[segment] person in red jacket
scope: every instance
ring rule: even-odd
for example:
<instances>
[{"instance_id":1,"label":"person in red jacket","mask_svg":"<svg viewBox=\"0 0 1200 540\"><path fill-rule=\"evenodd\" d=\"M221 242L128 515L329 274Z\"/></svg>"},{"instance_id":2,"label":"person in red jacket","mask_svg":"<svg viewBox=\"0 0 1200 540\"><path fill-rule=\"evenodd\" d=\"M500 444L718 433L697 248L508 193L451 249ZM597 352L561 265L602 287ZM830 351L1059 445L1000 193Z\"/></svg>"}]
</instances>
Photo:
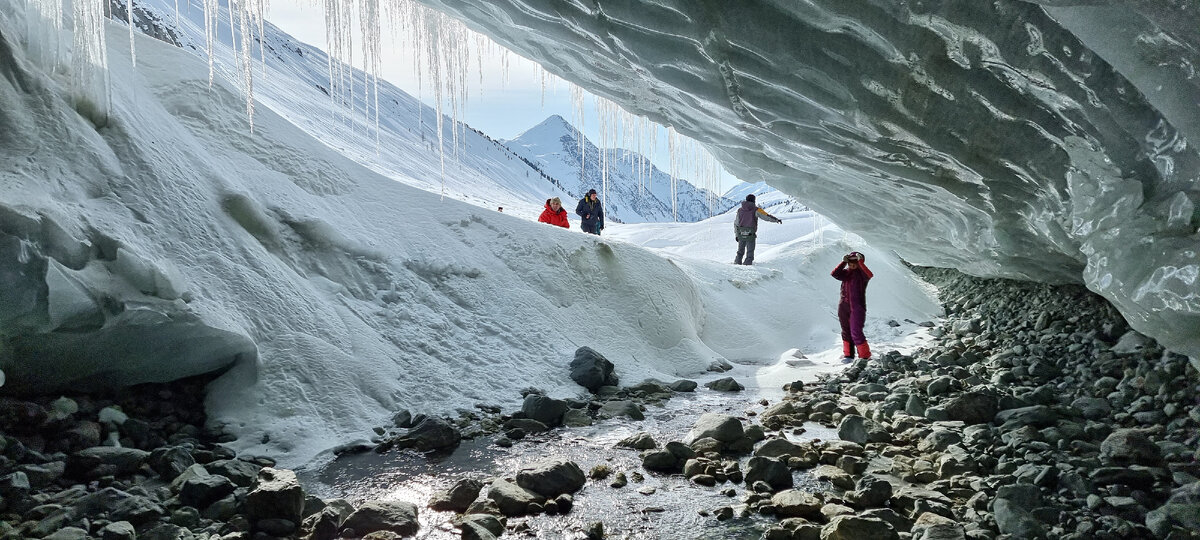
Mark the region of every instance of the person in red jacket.
<instances>
[{"instance_id":1,"label":"person in red jacket","mask_svg":"<svg viewBox=\"0 0 1200 540\"><path fill-rule=\"evenodd\" d=\"M856 353L861 359L868 359L872 356L863 331L866 310L865 293L867 285L873 274L864 264L865 257L859 252L851 252L843 257L843 261L830 273L833 277L841 282L841 289L838 313L842 331L844 360L848 361L854 358Z\"/></svg>"},{"instance_id":2,"label":"person in red jacket","mask_svg":"<svg viewBox=\"0 0 1200 540\"><path fill-rule=\"evenodd\" d=\"M538 221L570 229L567 211L561 207L561 201L557 196L546 201L544 210L539 217Z\"/></svg>"}]
</instances>

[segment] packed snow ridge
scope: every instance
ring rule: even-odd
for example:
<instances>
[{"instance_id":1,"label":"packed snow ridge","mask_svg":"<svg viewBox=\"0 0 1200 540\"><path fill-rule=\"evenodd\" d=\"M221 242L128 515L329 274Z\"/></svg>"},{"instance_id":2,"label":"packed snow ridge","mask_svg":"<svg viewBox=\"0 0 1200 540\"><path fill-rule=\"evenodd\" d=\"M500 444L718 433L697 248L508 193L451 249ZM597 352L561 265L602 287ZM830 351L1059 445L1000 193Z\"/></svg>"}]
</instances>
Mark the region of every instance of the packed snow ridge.
<instances>
[{"instance_id":1,"label":"packed snow ridge","mask_svg":"<svg viewBox=\"0 0 1200 540\"><path fill-rule=\"evenodd\" d=\"M745 1L732 8L713 2L502 0L420 0L454 16L561 77L707 145L729 171L739 178L770 183L877 246L889 246L913 263L957 268L972 275L1083 283L1113 302L1134 327L1176 350L1200 359L1200 212L1200 158L1195 141L1200 140L1200 76L1200 12L1192 3L1164 0L933 2L818 0L799 2Z\"/></svg>"}]
</instances>

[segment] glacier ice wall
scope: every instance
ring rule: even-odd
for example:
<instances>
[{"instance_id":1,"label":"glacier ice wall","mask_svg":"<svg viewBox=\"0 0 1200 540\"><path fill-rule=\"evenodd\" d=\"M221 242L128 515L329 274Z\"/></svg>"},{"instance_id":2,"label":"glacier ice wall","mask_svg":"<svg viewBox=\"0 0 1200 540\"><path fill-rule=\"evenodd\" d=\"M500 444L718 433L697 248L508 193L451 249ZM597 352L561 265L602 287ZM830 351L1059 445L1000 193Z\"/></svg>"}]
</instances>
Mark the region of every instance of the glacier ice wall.
<instances>
[{"instance_id":1,"label":"glacier ice wall","mask_svg":"<svg viewBox=\"0 0 1200 540\"><path fill-rule=\"evenodd\" d=\"M1193 141L1200 140L1200 92L1195 71L1200 17L1194 4L1177 0L907 1L898 0L712 1L680 0L422 0L425 4L447 12L562 77L708 145L728 170L748 181L765 180L879 246L890 246L914 263L953 267L974 275L1082 283L1111 300L1137 328L1174 349L1200 359L1199 159Z\"/></svg>"}]
</instances>

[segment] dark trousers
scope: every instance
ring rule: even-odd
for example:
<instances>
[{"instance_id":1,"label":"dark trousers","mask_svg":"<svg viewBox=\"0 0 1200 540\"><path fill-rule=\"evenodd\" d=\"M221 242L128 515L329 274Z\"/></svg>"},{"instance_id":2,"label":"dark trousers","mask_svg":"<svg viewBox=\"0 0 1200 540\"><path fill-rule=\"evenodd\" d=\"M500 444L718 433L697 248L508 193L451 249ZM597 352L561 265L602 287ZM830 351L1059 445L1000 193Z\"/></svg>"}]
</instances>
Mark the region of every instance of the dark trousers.
<instances>
[{"instance_id":1,"label":"dark trousers","mask_svg":"<svg viewBox=\"0 0 1200 540\"><path fill-rule=\"evenodd\" d=\"M751 236L746 238L738 240L738 249L735 258L734 264L743 265L752 265L754 257L755 244L756 240L755 236Z\"/></svg>"},{"instance_id":2,"label":"dark trousers","mask_svg":"<svg viewBox=\"0 0 1200 540\"><path fill-rule=\"evenodd\" d=\"M583 232L596 235L600 235L600 231L596 228L597 223L581 223L581 228Z\"/></svg>"},{"instance_id":3,"label":"dark trousers","mask_svg":"<svg viewBox=\"0 0 1200 540\"><path fill-rule=\"evenodd\" d=\"M838 310L839 320L841 324L842 334L843 341L852 343L856 345L866 343L863 327L865 322L865 309L852 310L850 304L846 303L840 303Z\"/></svg>"}]
</instances>

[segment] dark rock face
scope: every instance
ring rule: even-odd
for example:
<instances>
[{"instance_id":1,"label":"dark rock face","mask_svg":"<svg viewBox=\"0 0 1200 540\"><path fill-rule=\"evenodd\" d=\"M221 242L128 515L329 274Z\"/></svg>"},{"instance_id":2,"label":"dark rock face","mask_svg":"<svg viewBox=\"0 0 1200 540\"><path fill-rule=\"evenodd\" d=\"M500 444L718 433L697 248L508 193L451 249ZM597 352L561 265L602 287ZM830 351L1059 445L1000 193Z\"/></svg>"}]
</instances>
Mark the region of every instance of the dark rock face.
<instances>
[{"instance_id":1,"label":"dark rock face","mask_svg":"<svg viewBox=\"0 0 1200 540\"><path fill-rule=\"evenodd\" d=\"M750 484L760 481L766 482L772 488L776 490L791 488L794 484L791 472L785 464L774 458L756 456L749 459L745 475L745 483Z\"/></svg>"},{"instance_id":2,"label":"dark rock face","mask_svg":"<svg viewBox=\"0 0 1200 540\"><path fill-rule=\"evenodd\" d=\"M706 387L716 391L727 392L739 392L746 388L731 377L727 377L721 379L715 380L705 384Z\"/></svg>"},{"instance_id":3,"label":"dark rock face","mask_svg":"<svg viewBox=\"0 0 1200 540\"><path fill-rule=\"evenodd\" d=\"M599 353L586 346L580 348L576 351L575 356L569 366L571 379L594 393L602 386L615 386L620 382L614 371L614 365Z\"/></svg>"},{"instance_id":4,"label":"dark rock face","mask_svg":"<svg viewBox=\"0 0 1200 540\"><path fill-rule=\"evenodd\" d=\"M402 448L411 448L421 451L429 451L442 450L456 447L461 442L462 436L460 430L442 418L427 417L418 423L407 433L394 441L395 445Z\"/></svg>"}]
</instances>

